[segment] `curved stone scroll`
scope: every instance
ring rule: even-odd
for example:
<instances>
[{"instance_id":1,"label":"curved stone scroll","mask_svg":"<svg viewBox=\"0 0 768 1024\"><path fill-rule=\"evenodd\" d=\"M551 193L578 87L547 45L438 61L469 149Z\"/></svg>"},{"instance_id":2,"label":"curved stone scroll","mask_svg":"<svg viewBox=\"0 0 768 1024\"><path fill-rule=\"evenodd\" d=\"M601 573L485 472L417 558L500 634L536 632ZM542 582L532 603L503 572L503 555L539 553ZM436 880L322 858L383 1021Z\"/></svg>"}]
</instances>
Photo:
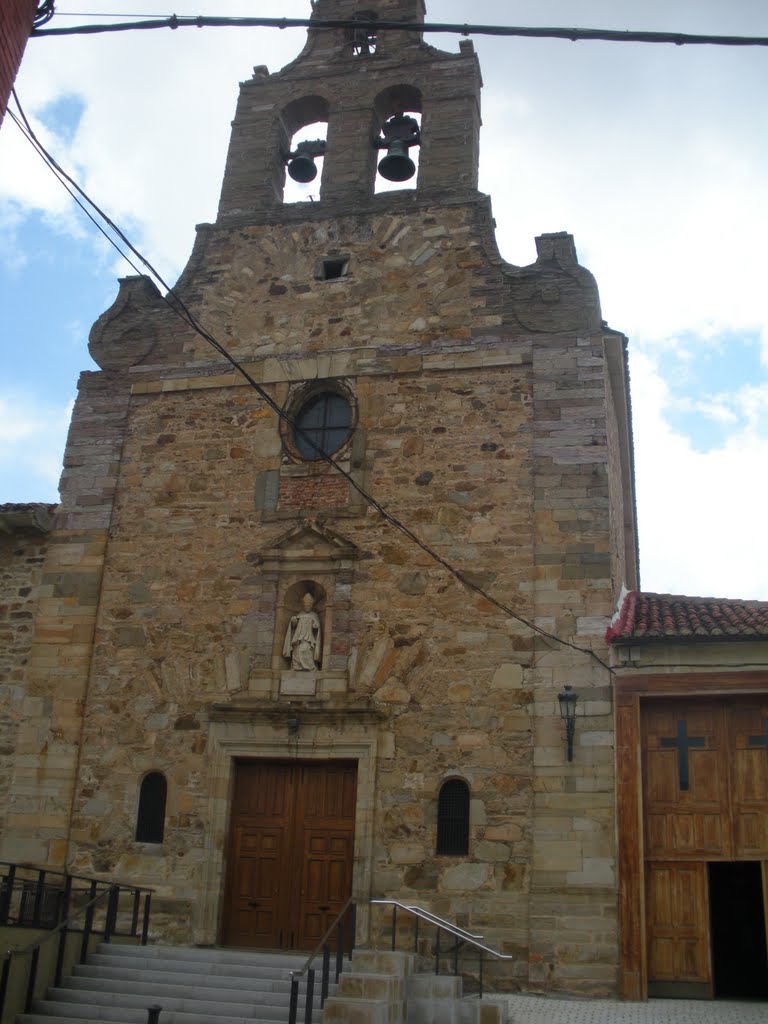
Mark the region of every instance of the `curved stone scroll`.
<instances>
[{"instance_id":1,"label":"curved stone scroll","mask_svg":"<svg viewBox=\"0 0 768 1024\"><path fill-rule=\"evenodd\" d=\"M550 332L599 329L601 325L600 303L596 283L591 273L578 264L572 236L564 232L541 235L536 240L538 257L536 263L516 271L510 282L511 308L516 319L527 330L538 332Z\"/></svg>"},{"instance_id":2,"label":"curved stone scroll","mask_svg":"<svg viewBox=\"0 0 768 1024\"><path fill-rule=\"evenodd\" d=\"M147 276L131 276L119 280L119 291L114 303L94 323L89 336L89 350L92 357L100 368L110 370L124 369L142 363L155 347L159 335L154 320L166 308L155 284Z\"/></svg>"}]
</instances>

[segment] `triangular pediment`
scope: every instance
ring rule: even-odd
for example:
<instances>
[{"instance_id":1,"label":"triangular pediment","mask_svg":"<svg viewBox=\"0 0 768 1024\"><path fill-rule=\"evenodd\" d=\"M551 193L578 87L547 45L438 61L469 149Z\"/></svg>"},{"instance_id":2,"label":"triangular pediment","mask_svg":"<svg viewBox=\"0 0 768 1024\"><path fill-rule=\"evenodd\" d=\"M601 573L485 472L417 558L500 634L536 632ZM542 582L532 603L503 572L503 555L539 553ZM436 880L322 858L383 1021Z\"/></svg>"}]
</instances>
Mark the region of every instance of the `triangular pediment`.
<instances>
[{"instance_id":1,"label":"triangular pediment","mask_svg":"<svg viewBox=\"0 0 768 1024\"><path fill-rule=\"evenodd\" d=\"M352 542L326 527L320 520L309 518L296 524L289 530L275 538L270 547L262 550L261 555L264 562L277 561L284 563L296 560L313 560L337 563L355 559L357 555L357 548Z\"/></svg>"}]
</instances>

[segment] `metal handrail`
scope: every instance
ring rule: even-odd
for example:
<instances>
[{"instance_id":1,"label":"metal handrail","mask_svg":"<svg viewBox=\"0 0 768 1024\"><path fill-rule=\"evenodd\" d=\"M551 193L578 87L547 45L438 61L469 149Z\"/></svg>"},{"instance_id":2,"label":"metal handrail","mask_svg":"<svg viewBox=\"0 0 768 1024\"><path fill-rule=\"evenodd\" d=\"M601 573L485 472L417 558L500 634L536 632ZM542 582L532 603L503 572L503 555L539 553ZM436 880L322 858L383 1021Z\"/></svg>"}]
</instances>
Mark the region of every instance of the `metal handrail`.
<instances>
[{"instance_id":1,"label":"metal handrail","mask_svg":"<svg viewBox=\"0 0 768 1024\"><path fill-rule=\"evenodd\" d=\"M464 942L468 943L476 948L501 960L511 960L515 957L510 954L504 954L478 941L483 936L468 932L428 911L414 905L407 905L395 900L375 899L370 901L372 905L388 905L407 912L418 918L436 926Z\"/></svg>"},{"instance_id":2,"label":"metal handrail","mask_svg":"<svg viewBox=\"0 0 768 1024\"><path fill-rule=\"evenodd\" d=\"M329 927L316 947L299 971L291 972L291 981L289 1011L289 1024L296 1024L298 1015L299 981L306 975L304 1024L312 1024L315 977L315 970L311 967L315 959L322 951L323 959L320 1000L323 1007L329 992L330 976L330 952L327 941L336 930L336 952L335 979L337 984L343 969L344 949L344 917L350 912L348 954L351 961L355 941L356 919L356 903L351 895L337 916Z\"/></svg>"},{"instance_id":3,"label":"metal handrail","mask_svg":"<svg viewBox=\"0 0 768 1024\"><path fill-rule=\"evenodd\" d=\"M77 908L75 915L61 922L53 928L47 931L43 937L32 941L25 947L10 949L0 953L0 962L15 956L22 956L32 952L37 948L41 947L48 941L63 930L68 929L72 920L78 915L111 894L111 889L107 888L81 907Z\"/></svg>"},{"instance_id":4,"label":"metal handrail","mask_svg":"<svg viewBox=\"0 0 768 1024\"><path fill-rule=\"evenodd\" d=\"M325 934L299 971L291 972L291 976L300 979L306 974L315 959L321 951L336 928L353 903L353 897L350 896L337 916L327 930Z\"/></svg>"},{"instance_id":5,"label":"metal handrail","mask_svg":"<svg viewBox=\"0 0 768 1024\"><path fill-rule=\"evenodd\" d=\"M80 963L85 962L90 938L93 933L94 907L106 899L107 904L103 930L104 941L108 942L116 934L121 891L132 894L131 935L135 936L138 931L141 895L144 894L144 910L140 941L143 946L147 943L151 898L154 890L147 887L131 886L22 865L4 862L9 869L8 875L3 878L3 908L7 918L13 891L17 888L24 892L27 885L35 885L37 889L32 927L41 927L38 908L45 890L45 875L56 875L62 878L64 883L61 889L63 905L59 906L57 915L66 914L55 926L47 928L44 935L36 938L22 947L12 948L0 954L0 1017L4 1011L13 958L30 957L26 985L25 1012L30 1013L34 997L40 953L44 945L55 937L59 940L55 966L54 984L60 985L68 934L78 932L73 926L75 919L84 916L80 954ZM73 880L90 882L89 889L79 889L78 893L89 893L90 898L80 906L72 908ZM38 876L36 881L16 877L17 867L36 872Z\"/></svg>"}]
</instances>

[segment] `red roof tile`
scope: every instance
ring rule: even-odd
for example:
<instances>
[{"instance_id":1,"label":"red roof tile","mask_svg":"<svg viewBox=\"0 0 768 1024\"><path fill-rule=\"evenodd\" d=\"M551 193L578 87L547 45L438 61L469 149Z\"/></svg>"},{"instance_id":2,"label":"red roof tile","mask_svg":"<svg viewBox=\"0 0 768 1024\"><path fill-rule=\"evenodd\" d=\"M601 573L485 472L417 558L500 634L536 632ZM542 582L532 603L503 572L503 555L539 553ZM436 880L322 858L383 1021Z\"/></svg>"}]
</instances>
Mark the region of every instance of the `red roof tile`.
<instances>
[{"instance_id":1,"label":"red roof tile","mask_svg":"<svg viewBox=\"0 0 768 1024\"><path fill-rule=\"evenodd\" d=\"M626 595L606 635L606 640L614 644L672 640L768 639L768 602L750 601L666 595L633 591Z\"/></svg>"}]
</instances>

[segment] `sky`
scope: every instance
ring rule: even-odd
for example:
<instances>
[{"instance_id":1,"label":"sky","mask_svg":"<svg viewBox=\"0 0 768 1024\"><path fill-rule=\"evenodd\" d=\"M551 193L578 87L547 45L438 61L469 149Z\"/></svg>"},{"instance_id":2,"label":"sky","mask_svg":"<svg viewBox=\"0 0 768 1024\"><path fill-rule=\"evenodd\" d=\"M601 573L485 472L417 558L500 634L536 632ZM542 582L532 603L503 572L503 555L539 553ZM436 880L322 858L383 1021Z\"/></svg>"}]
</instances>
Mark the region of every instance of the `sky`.
<instances>
[{"instance_id":1,"label":"sky","mask_svg":"<svg viewBox=\"0 0 768 1024\"><path fill-rule=\"evenodd\" d=\"M660 45L475 37L484 77L480 188L491 194L501 255L518 266L534 262L536 234L565 230L574 234L580 262L597 276L605 320L629 337L642 589L666 593L768 600L768 545L765 538L768 455L768 271L765 240L768 223L768 48ZM214 219L238 85L261 63L276 71L301 51L305 30L187 29L30 40L16 85L25 113L50 150L171 282L179 275L191 251L195 224ZM116 277L131 273L74 206L7 116L0 138L0 501L56 501L63 449L79 371L95 368L86 350L89 327L116 296ZM559 26L768 36L766 0L471 0L427 0L428 21ZM58 0L52 27L104 21L95 14L144 16L156 14L309 17L311 0L114 0ZM428 41L456 53L460 37L440 35Z\"/></svg>"}]
</instances>

